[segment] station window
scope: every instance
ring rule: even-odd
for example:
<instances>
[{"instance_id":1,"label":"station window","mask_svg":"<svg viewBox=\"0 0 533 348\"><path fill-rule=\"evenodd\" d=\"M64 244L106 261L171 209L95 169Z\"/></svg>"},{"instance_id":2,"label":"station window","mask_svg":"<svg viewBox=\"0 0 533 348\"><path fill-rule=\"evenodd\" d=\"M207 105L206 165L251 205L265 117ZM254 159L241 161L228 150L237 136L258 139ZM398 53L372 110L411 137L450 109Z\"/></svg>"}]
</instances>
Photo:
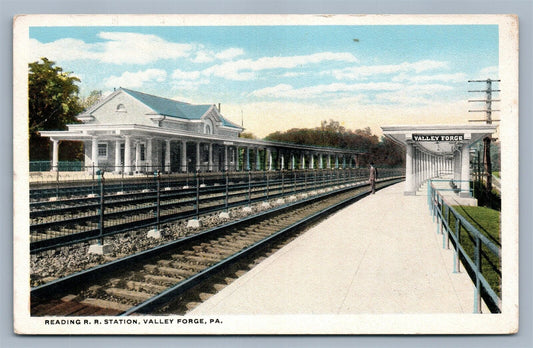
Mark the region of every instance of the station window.
<instances>
[{"instance_id":1,"label":"station window","mask_svg":"<svg viewBox=\"0 0 533 348\"><path fill-rule=\"evenodd\" d=\"M101 158L107 158L107 153L108 147L107 149L107 144L98 144L98 157Z\"/></svg>"},{"instance_id":2,"label":"station window","mask_svg":"<svg viewBox=\"0 0 533 348\"><path fill-rule=\"evenodd\" d=\"M140 159L141 161L145 161L145 144L140 144Z\"/></svg>"},{"instance_id":3,"label":"station window","mask_svg":"<svg viewBox=\"0 0 533 348\"><path fill-rule=\"evenodd\" d=\"M116 111L119 112L126 112L126 108L124 104L118 104L116 108Z\"/></svg>"},{"instance_id":4,"label":"station window","mask_svg":"<svg viewBox=\"0 0 533 348\"><path fill-rule=\"evenodd\" d=\"M214 130L212 121L210 119L206 119L204 122L204 134L209 134L207 135L214 134Z\"/></svg>"}]
</instances>

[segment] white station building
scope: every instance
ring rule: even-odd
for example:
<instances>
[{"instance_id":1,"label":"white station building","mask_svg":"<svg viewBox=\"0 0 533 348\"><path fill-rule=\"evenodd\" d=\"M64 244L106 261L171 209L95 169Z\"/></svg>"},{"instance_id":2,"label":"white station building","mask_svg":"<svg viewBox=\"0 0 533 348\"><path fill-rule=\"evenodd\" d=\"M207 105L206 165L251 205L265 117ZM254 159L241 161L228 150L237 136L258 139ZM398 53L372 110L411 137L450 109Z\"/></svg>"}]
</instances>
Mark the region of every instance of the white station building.
<instances>
[{"instance_id":1,"label":"white station building","mask_svg":"<svg viewBox=\"0 0 533 348\"><path fill-rule=\"evenodd\" d=\"M220 105L194 105L123 88L119 89L78 116L79 124L70 124L67 131L41 131L40 135L50 138L53 144L52 163L52 170L57 170L60 140L83 141L85 151L85 165L128 174L160 170L164 172L263 170L345 168L358 167L358 152L354 150L290 144L241 138L238 136L244 129L224 118L220 112Z\"/></svg>"},{"instance_id":2,"label":"white station building","mask_svg":"<svg viewBox=\"0 0 533 348\"><path fill-rule=\"evenodd\" d=\"M420 186L429 179L436 178L451 178L459 189L459 197L470 197L470 149L471 145L494 133L497 127L496 125L485 124L481 125L428 125L406 126L381 126L385 136L406 147L406 170L405 195L414 195Z\"/></svg>"}]
</instances>

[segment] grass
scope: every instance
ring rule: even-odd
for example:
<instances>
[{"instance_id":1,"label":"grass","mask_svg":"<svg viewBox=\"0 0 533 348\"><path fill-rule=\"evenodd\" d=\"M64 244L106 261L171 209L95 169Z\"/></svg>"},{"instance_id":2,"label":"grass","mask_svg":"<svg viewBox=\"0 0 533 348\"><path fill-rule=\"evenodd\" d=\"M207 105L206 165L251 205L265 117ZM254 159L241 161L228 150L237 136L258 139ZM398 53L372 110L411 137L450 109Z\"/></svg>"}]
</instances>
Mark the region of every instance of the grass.
<instances>
[{"instance_id":1,"label":"grass","mask_svg":"<svg viewBox=\"0 0 533 348\"><path fill-rule=\"evenodd\" d=\"M500 178L500 172L492 172L492 175L498 178Z\"/></svg>"},{"instance_id":2,"label":"grass","mask_svg":"<svg viewBox=\"0 0 533 348\"><path fill-rule=\"evenodd\" d=\"M501 247L500 238L500 212L495 210L484 207L454 206L452 207L469 222L480 232L499 247ZM493 254L489 248L482 244L482 256L481 260L482 268L482 274L490 285L497 295L501 298L501 261L499 257ZM460 237L460 243L470 259L475 262L474 249L475 251L475 239L473 235L467 231L465 227L461 226ZM450 226L455 226L455 217L450 213ZM467 269L472 279L474 279L472 270Z\"/></svg>"}]
</instances>

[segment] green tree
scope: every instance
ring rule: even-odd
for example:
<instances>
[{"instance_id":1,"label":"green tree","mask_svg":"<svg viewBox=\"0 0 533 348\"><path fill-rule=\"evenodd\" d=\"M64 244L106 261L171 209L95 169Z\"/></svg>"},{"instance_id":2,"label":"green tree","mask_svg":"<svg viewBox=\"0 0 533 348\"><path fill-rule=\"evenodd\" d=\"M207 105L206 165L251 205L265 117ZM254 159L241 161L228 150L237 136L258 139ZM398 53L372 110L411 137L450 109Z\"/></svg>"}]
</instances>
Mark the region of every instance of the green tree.
<instances>
[{"instance_id":1,"label":"green tree","mask_svg":"<svg viewBox=\"0 0 533 348\"><path fill-rule=\"evenodd\" d=\"M80 103L83 109L86 110L90 109L90 108L101 100L102 100L103 95L101 90L95 90L91 91L88 97L82 98L81 99Z\"/></svg>"},{"instance_id":2,"label":"green tree","mask_svg":"<svg viewBox=\"0 0 533 348\"><path fill-rule=\"evenodd\" d=\"M257 139L257 138L253 133L247 132L243 132L239 134L240 139L241 138L252 139Z\"/></svg>"},{"instance_id":3,"label":"green tree","mask_svg":"<svg viewBox=\"0 0 533 348\"><path fill-rule=\"evenodd\" d=\"M83 110L78 95L79 89L76 83L81 81L69 72L64 72L62 68L46 58L29 64L29 126L30 160L50 160L50 142L48 138L43 138L39 135L39 131L46 130L66 130L66 124L79 122L74 117ZM71 142L61 141L60 160L72 160L81 159L83 155L82 142Z\"/></svg>"},{"instance_id":4,"label":"green tree","mask_svg":"<svg viewBox=\"0 0 533 348\"><path fill-rule=\"evenodd\" d=\"M266 140L285 142L296 144L322 146L354 150L366 154L360 158L360 166L366 166L370 161L374 161L378 167L391 166L403 166L404 158L402 147L384 137L380 139L375 135L373 135L370 128L358 129L354 131L347 129L338 122L330 119L329 122L325 120L321 122L320 126L313 129L300 129L296 128L283 132L278 131L267 135Z\"/></svg>"}]
</instances>

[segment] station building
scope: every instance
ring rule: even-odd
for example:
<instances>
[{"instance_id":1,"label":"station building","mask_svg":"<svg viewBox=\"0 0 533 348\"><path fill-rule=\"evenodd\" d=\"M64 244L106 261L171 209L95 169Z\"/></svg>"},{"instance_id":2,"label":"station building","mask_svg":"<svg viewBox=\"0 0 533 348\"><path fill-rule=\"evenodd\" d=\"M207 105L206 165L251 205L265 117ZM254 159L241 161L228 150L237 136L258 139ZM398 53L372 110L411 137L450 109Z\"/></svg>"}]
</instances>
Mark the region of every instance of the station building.
<instances>
[{"instance_id":1,"label":"station building","mask_svg":"<svg viewBox=\"0 0 533 348\"><path fill-rule=\"evenodd\" d=\"M119 89L76 117L81 123L67 125L68 131L42 131L40 136L49 137L52 142L52 170L57 170L60 141L64 140L84 142L85 164L113 172L130 174L160 170L165 172L222 171L345 168L357 167L360 154L354 150L301 145L242 138L238 137L244 128L224 118L220 111L220 104L195 105L123 88Z\"/></svg>"},{"instance_id":2,"label":"station building","mask_svg":"<svg viewBox=\"0 0 533 348\"><path fill-rule=\"evenodd\" d=\"M421 125L411 126L405 125L381 127L385 136L405 147L406 151L406 170L405 195L414 195L421 185L429 179L438 178L446 178L456 185L459 197L467 198L471 197L469 184L471 171L471 155L470 150L471 146L484 138L492 135L498 126L490 124L481 125Z\"/></svg>"}]
</instances>

